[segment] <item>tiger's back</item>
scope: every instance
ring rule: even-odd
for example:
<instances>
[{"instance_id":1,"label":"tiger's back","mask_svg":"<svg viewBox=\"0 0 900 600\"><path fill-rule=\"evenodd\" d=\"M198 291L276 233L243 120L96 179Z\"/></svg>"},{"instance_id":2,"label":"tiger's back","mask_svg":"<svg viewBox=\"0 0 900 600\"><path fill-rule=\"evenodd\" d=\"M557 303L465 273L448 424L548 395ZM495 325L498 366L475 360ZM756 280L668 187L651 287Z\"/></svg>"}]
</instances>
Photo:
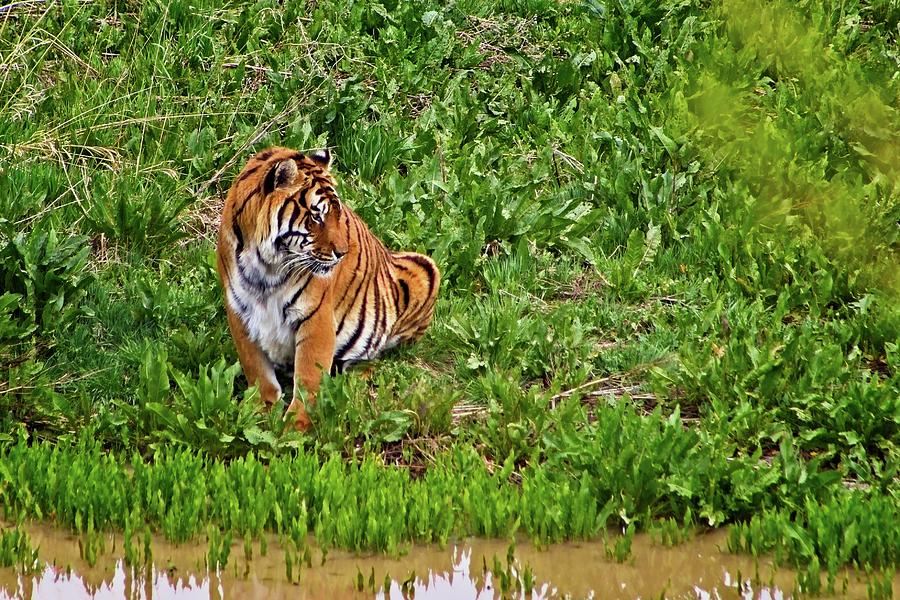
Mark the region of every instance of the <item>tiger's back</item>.
<instances>
[{"instance_id":1,"label":"tiger's back","mask_svg":"<svg viewBox=\"0 0 900 600\"><path fill-rule=\"evenodd\" d=\"M229 324L247 380L259 383L263 400L272 404L281 393L275 371L293 369L295 382L314 395L321 371L376 357L386 349L421 338L431 320L440 281L439 269L429 257L412 252L391 252L337 196L328 152L308 155L284 148L269 148L251 158L229 191L222 217L217 250L219 274L224 287ZM295 394L291 407L300 429L310 424Z\"/></svg>"}]
</instances>

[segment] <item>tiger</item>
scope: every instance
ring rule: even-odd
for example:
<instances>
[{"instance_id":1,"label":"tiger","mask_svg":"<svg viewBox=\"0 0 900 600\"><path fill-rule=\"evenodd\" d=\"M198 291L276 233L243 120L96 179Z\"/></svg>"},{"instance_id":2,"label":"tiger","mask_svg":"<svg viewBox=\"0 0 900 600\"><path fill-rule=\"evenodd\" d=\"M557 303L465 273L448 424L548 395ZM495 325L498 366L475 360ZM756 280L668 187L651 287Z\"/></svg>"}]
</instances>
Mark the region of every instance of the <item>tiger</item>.
<instances>
[{"instance_id":1,"label":"tiger","mask_svg":"<svg viewBox=\"0 0 900 600\"><path fill-rule=\"evenodd\" d=\"M277 374L293 374L293 395L287 411L295 428L304 432L312 425L302 398L311 406L320 387L322 372L341 372L357 362L373 359L397 345L419 341L431 322L440 284L440 272L434 260L420 253L390 251L337 193L329 149L305 153L282 147L269 147L251 157L230 187L221 215L217 244L217 271L224 291L227 320L243 372L249 385L257 385L261 399L271 409L283 394Z\"/></svg>"}]
</instances>

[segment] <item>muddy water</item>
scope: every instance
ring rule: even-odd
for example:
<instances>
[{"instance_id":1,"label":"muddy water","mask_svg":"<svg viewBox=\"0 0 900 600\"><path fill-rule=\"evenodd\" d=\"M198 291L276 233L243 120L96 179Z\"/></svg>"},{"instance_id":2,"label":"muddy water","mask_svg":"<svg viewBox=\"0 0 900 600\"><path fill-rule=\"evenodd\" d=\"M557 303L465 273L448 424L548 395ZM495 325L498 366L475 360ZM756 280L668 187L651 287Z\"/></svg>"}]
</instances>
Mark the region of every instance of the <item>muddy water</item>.
<instances>
[{"instance_id":1,"label":"muddy water","mask_svg":"<svg viewBox=\"0 0 900 600\"><path fill-rule=\"evenodd\" d=\"M299 585L286 581L284 558L274 540L269 543L266 557L259 556L259 546L255 547L252 561L245 561L242 544L234 544L227 567L215 573L205 569L206 544L176 546L159 540L153 543L153 565L135 570L125 567L121 559L122 539L111 535L106 540L105 550L93 568L79 557L78 537L45 526L28 526L33 546L38 547L42 566L35 574L22 576L9 569L0 569L0 598L55 599L282 599L404 598L402 583L410 579L417 599L480 599L500 597L490 572L485 573L483 564L493 565L495 556L506 565L507 542L472 539L442 549L432 546L413 546L407 555L397 560L378 555L366 556L331 550L321 565L321 552L313 551L313 567L301 567ZM635 536L630 559L621 565L607 558L603 543L567 543L539 551L525 540L516 546L516 561L532 570L536 581L532 598L710 598L772 599L791 598L795 587L795 574L783 569L775 570L769 561L726 554L724 533L701 534L691 541L671 549L656 544L648 536ZM866 598L866 585L849 574L846 592L838 581L839 598ZM367 584L373 574L376 592L354 590L359 572ZM895 594L900 588L900 577L894 580Z\"/></svg>"}]
</instances>

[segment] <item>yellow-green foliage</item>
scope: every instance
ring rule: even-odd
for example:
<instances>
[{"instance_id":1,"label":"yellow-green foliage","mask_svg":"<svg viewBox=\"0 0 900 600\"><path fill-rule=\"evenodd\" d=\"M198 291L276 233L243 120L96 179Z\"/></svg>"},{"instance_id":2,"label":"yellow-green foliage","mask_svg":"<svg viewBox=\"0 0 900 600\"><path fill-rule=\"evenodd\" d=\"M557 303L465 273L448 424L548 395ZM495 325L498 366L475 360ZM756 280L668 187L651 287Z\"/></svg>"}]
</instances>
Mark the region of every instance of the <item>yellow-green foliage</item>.
<instances>
[{"instance_id":1,"label":"yellow-green foliage","mask_svg":"<svg viewBox=\"0 0 900 600\"><path fill-rule=\"evenodd\" d=\"M707 159L734 169L748 182L761 205L758 215L761 227L778 227L800 218L811 236L824 246L830 258L858 271L868 284L876 285L900 299L900 255L873 223L883 214L897 212L900 189L900 120L896 90L887 85L896 72L869 69L854 57L841 56L823 31L828 13L813 11L812 17L802 14L793 3L752 0L722 0L716 13L723 23L727 41L735 50L723 61L720 47L710 45L698 52L693 85L676 97L676 106L689 114L688 124L698 130ZM834 159L815 137L840 136L844 152L853 155L863 166L862 173ZM818 132L798 127L795 119L782 111L790 101L792 111L803 111L815 116Z\"/></svg>"}]
</instances>

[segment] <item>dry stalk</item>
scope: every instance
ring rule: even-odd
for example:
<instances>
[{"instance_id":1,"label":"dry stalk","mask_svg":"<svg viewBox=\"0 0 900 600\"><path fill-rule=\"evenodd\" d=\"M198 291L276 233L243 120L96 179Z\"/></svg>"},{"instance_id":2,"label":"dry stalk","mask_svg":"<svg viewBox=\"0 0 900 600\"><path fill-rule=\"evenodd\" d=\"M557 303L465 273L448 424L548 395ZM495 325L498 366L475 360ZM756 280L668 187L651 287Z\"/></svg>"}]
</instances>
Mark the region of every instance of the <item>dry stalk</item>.
<instances>
[{"instance_id":1,"label":"dry stalk","mask_svg":"<svg viewBox=\"0 0 900 600\"><path fill-rule=\"evenodd\" d=\"M589 381L573 388L559 393L551 397L550 405L551 409L555 409L559 401L580 393L582 401L591 401L601 398L611 397L617 399L627 395L633 400L654 402L657 398L654 394L643 391L642 385L624 385L620 378L608 376Z\"/></svg>"},{"instance_id":2,"label":"dry stalk","mask_svg":"<svg viewBox=\"0 0 900 600\"><path fill-rule=\"evenodd\" d=\"M243 68L257 72L271 74L278 74L287 77L291 76L293 73L286 71L276 71L271 68L248 64L245 64ZM222 64L222 67L226 69L233 69L239 67L241 63L235 62L227 62Z\"/></svg>"},{"instance_id":3,"label":"dry stalk","mask_svg":"<svg viewBox=\"0 0 900 600\"><path fill-rule=\"evenodd\" d=\"M480 418L488 412L487 407L473 404L456 404L451 410L451 417L454 424L457 425L465 420Z\"/></svg>"}]
</instances>

